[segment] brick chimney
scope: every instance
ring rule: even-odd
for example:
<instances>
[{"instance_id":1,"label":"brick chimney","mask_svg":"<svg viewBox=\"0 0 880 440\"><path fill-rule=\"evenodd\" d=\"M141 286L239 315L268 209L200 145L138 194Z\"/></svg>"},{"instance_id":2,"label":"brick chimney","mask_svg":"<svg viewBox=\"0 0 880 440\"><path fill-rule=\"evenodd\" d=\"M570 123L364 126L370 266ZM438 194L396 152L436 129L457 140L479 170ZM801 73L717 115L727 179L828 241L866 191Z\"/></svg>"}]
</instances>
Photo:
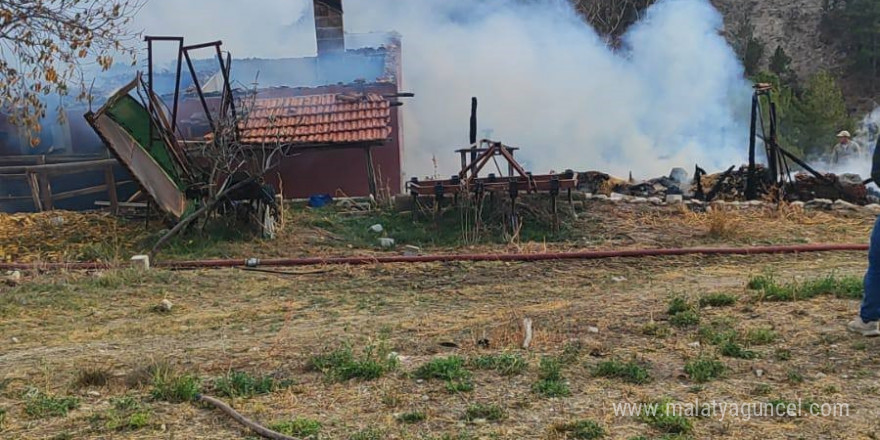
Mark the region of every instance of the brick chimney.
<instances>
[{"instance_id":1,"label":"brick chimney","mask_svg":"<svg viewBox=\"0 0 880 440\"><path fill-rule=\"evenodd\" d=\"M330 54L344 52L345 48L343 13L342 0L313 0L317 43L317 52L319 57Z\"/></svg>"}]
</instances>

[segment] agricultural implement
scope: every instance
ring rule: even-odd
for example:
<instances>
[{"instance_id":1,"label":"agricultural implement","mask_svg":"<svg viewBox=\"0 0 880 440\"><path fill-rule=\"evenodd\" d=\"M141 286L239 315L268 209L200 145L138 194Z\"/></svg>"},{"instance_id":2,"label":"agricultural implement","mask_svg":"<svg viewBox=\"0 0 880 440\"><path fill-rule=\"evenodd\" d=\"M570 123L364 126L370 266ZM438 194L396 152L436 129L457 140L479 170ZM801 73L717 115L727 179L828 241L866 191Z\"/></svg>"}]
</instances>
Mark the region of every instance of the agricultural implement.
<instances>
[{"instance_id":1,"label":"agricultural implement","mask_svg":"<svg viewBox=\"0 0 880 440\"><path fill-rule=\"evenodd\" d=\"M219 41L195 46L184 46L182 37L146 37L149 51L149 69L146 81L139 72L136 78L114 94L98 111L88 113L84 116L122 165L126 167L143 188L139 195L146 197L174 223L189 223L196 217L216 211L236 214L254 221L266 237L273 237L278 207L273 188L262 183L263 175L281 155L266 155L264 150L238 147L238 118L234 96L229 81L231 57L224 58ZM183 58L193 77L193 86L203 107L210 131L203 141L184 141L178 126L178 111ZM153 90L153 43L162 41L178 43L177 75L171 110ZM190 51L204 48L215 48L223 83L218 106L209 107L191 60ZM218 150L224 152L227 157L217 157Z\"/></svg>"}]
</instances>

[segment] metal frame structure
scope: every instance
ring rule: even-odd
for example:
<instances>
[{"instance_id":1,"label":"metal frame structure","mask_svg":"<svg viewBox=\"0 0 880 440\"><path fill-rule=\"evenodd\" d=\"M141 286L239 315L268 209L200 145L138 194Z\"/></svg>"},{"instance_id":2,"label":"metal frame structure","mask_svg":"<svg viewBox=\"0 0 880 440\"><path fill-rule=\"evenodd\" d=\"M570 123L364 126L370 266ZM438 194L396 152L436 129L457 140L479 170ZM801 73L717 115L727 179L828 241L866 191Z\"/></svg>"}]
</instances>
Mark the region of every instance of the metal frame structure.
<instances>
[{"instance_id":1,"label":"metal frame structure","mask_svg":"<svg viewBox=\"0 0 880 440\"><path fill-rule=\"evenodd\" d=\"M746 200L754 200L758 198L758 188L761 183L784 190L786 183L793 184L790 161L796 164L817 178L829 184L835 183L790 152L780 146L778 140L778 124L776 104L772 97L772 84L760 83L754 86L755 91L752 99L748 171L746 189ZM763 140L768 166L767 172L762 177L757 169L757 139ZM762 104L762 98L767 104L766 121L764 108Z\"/></svg>"}]
</instances>

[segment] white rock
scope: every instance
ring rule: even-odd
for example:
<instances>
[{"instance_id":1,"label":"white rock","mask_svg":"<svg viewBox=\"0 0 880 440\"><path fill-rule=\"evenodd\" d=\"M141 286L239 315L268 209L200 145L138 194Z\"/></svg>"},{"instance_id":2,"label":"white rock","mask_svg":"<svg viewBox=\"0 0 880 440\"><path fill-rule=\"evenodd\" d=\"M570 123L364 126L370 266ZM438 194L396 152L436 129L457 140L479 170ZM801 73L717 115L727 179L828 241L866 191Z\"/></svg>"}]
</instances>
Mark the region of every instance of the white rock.
<instances>
[{"instance_id":1,"label":"white rock","mask_svg":"<svg viewBox=\"0 0 880 440\"><path fill-rule=\"evenodd\" d=\"M609 198L612 201L622 201L626 199L625 195L618 193L612 193Z\"/></svg>"},{"instance_id":2,"label":"white rock","mask_svg":"<svg viewBox=\"0 0 880 440\"><path fill-rule=\"evenodd\" d=\"M370 229L372 232L377 233L381 233L384 231L384 227L380 224L376 224L372 226L371 225Z\"/></svg>"},{"instance_id":3,"label":"white rock","mask_svg":"<svg viewBox=\"0 0 880 440\"><path fill-rule=\"evenodd\" d=\"M832 208L838 210L854 210L858 208L858 206L854 204L847 202L843 200L837 200L833 203Z\"/></svg>"},{"instance_id":4,"label":"white rock","mask_svg":"<svg viewBox=\"0 0 880 440\"><path fill-rule=\"evenodd\" d=\"M612 276L612 281L617 282L617 283L627 281L627 278L622 276L614 276L613 278Z\"/></svg>"},{"instance_id":5,"label":"white rock","mask_svg":"<svg viewBox=\"0 0 880 440\"><path fill-rule=\"evenodd\" d=\"M12 343L16 344L20 342L20 340L16 337L12 337L11 339Z\"/></svg>"},{"instance_id":6,"label":"white rock","mask_svg":"<svg viewBox=\"0 0 880 440\"><path fill-rule=\"evenodd\" d=\"M599 333L599 328L597 327L591 326L587 328L587 332L595 334Z\"/></svg>"},{"instance_id":7,"label":"white rock","mask_svg":"<svg viewBox=\"0 0 880 440\"><path fill-rule=\"evenodd\" d=\"M404 255L407 256L416 256L420 254L421 250L418 246L408 245L404 247Z\"/></svg>"},{"instance_id":8,"label":"white rock","mask_svg":"<svg viewBox=\"0 0 880 440\"><path fill-rule=\"evenodd\" d=\"M670 194L666 196L666 202L670 204L679 204L683 202L684 200L683 195L679 194Z\"/></svg>"},{"instance_id":9,"label":"white rock","mask_svg":"<svg viewBox=\"0 0 880 440\"><path fill-rule=\"evenodd\" d=\"M593 201L594 200L606 201L609 200L609 197L603 194L597 194L592 197Z\"/></svg>"},{"instance_id":10,"label":"white rock","mask_svg":"<svg viewBox=\"0 0 880 440\"><path fill-rule=\"evenodd\" d=\"M130 258L132 266L138 269L146 270L150 270L150 259L148 255L136 255Z\"/></svg>"},{"instance_id":11,"label":"white rock","mask_svg":"<svg viewBox=\"0 0 880 440\"><path fill-rule=\"evenodd\" d=\"M816 380L817 379L821 379L826 377L827 375L823 373L820 372L815 375Z\"/></svg>"},{"instance_id":12,"label":"white rock","mask_svg":"<svg viewBox=\"0 0 880 440\"><path fill-rule=\"evenodd\" d=\"M644 204L648 203L648 200L646 198L640 197L633 197L632 199L628 200L629 203L636 204Z\"/></svg>"},{"instance_id":13,"label":"white rock","mask_svg":"<svg viewBox=\"0 0 880 440\"><path fill-rule=\"evenodd\" d=\"M762 369L755 369L754 372L757 377L762 377L764 374L764 370Z\"/></svg>"},{"instance_id":14,"label":"white rock","mask_svg":"<svg viewBox=\"0 0 880 440\"><path fill-rule=\"evenodd\" d=\"M663 203L663 201L661 198L657 197L651 197L647 199L647 202L654 205L659 205Z\"/></svg>"},{"instance_id":15,"label":"white rock","mask_svg":"<svg viewBox=\"0 0 880 440\"><path fill-rule=\"evenodd\" d=\"M7 285L14 286L20 284L22 277L21 272L16 270L10 273L5 277L5 281Z\"/></svg>"},{"instance_id":16,"label":"white rock","mask_svg":"<svg viewBox=\"0 0 880 440\"><path fill-rule=\"evenodd\" d=\"M689 347L694 348L699 348L701 346L700 342L696 341L698 342L693 342L688 344Z\"/></svg>"},{"instance_id":17,"label":"white rock","mask_svg":"<svg viewBox=\"0 0 880 440\"><path fill-rule=\"evenodd\" d=\"M795 201L790 203L790 206L794 208L804 208L805 204L803 201Z\"/></svg>"},{"instance_id":18,"label":"white rock","mask_svg":"<svg viewBox=\"0 0 880 440\"><path fill-rule=\"evenodd\" d=\"M166 313L171 311L173 307L173 303L169 300L167 298L162 300L156 308L158 311L162 312L166 312Z\"/></svg>"},{"instance_id":19,"label":"white rock","mask_svg":"<svg viewBox=\"0 0 880 440\"><path fill-rule=\"evenodd\" d=\"M395 241L393 238L383 237L379 239L379 243L382 248L393 248L395 245Z\"/></svg>"}]
</instances>

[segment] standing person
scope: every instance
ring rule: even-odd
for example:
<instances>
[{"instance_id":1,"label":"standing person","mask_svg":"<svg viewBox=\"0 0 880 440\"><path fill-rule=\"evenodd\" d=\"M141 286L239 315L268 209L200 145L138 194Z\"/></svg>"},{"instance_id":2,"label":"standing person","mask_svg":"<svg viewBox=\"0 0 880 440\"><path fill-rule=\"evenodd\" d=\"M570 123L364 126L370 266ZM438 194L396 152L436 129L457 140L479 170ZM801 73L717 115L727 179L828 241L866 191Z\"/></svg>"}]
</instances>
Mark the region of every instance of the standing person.
<instances>
[{"instance_id":1,"label":"standing person","mask_svg":"<svg viewBox=\"0 0 880 440\"><path fill-rule=\"evenodd\" d=\"M879 216L873 228L870 239L870 246L868 254L868 268L864 280L864 295L861 305L859 316L847 325L848 330L866 336L880 336L880 330L878 330L878 322L880 322L880 218ZM878 139L873 155L871 177L876 182L880 182L880 139Z\"/></svg>"},{"instance_id":2,"label":"standing person","mask_svg":"<svg viewBox=\"0 0 880 440\"><path fill-rule=\"evenodd\" d=\"M849 131L844 130L837 134L838 144L833 147L832 152L832 163L836 165L843 161L852 158L858 158L861 154L861 148L856 142L851 140L852 137Z\"/></svg>"}]
</instances>

